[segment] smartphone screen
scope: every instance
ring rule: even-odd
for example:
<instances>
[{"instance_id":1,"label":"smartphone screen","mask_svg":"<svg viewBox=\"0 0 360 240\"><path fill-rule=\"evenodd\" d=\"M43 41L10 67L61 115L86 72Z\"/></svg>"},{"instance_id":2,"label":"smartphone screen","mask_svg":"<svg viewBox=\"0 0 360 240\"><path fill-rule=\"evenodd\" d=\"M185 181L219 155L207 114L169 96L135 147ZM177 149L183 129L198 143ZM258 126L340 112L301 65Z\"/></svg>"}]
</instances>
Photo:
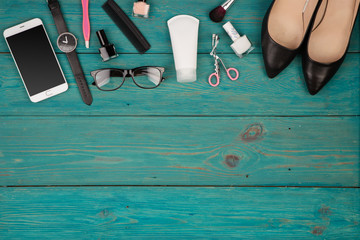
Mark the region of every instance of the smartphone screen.
<instances>
[{"instance_id":1,"label":"smartphone screen","mask_svg":"<svg viewBox=\"0 0 360 240\"><path fill-rule=\"evenodd\" d=\"M66 82L62 73L43 26L40 25L23 32L10 36L6 38L7 41L22 77L30 96L35 95L62 84Z\"/></svg>"}]
</instances>

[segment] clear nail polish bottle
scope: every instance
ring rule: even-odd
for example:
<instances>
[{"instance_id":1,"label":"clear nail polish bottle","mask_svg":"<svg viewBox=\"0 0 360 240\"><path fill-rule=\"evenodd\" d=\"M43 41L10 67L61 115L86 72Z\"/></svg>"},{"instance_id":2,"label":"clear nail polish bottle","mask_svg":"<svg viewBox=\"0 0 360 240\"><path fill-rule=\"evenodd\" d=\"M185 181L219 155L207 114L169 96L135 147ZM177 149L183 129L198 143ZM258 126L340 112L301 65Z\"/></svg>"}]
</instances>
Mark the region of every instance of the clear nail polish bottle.
<instances>
[{"instance_id":1,"label":"clear nail polish bottle","mask_svg":"<svg viewBox=\"0 0 360 240\"><path fill-rule=\"evenodd\" d=\"M139 0L135 2L134 1L133 12L133 16L141 18L148 18L149 14L150 5L146 3L146 0Z\"/></svg>"}]
</instances>

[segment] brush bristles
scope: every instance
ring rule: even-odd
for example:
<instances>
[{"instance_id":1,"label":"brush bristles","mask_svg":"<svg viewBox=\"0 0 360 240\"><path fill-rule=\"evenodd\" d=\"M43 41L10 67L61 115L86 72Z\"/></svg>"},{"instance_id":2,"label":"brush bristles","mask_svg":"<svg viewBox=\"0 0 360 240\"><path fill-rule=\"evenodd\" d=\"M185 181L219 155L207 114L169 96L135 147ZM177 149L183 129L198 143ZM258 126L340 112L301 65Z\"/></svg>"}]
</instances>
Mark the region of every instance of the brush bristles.
<instances>
[{"instance_id":1,"label":"brush bristles","mask_svg":"<svg viewBox=\"0 0 360 240\"><path fill-rule=\"evenodd\" d=\"M209 15L210 19L215 22L221 22L223 19L226 13L226 10L221 6L219 6L217 7L210 12Z\"/></svg>"}]
</instances>

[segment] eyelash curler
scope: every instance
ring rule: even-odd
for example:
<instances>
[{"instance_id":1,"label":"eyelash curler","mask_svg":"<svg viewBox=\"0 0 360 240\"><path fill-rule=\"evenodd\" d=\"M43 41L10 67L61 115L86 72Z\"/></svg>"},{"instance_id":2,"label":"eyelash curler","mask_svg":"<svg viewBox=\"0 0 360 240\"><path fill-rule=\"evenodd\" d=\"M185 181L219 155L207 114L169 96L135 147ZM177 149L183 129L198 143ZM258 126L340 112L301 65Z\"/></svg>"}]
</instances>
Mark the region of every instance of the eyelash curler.
<instances>
[{"instance_id":1,"label":"eyelash curler","mask_svg":"<svg viewBox=\"0 0 360 240\"><path fill-rule=\"evenodd\" d=\"M212 86L215 87L219 85L220 83L220 74L219 61L221 64L224 68L230 80L234 81L238 79L239 75L239 73L237 69L233 68L227 68L221 58L217 55L216 50L220 39L218 35L217 34L213 34L212 37L212 50L210 54L210 56L214 57L214 60L215 72L210 75L208 79L208 83ZM217 82L213 83L213 79L215 76L216 81ZM232 71L234 76L235 74L235 77L232 77Z\"/></svg>"}]
</instances>

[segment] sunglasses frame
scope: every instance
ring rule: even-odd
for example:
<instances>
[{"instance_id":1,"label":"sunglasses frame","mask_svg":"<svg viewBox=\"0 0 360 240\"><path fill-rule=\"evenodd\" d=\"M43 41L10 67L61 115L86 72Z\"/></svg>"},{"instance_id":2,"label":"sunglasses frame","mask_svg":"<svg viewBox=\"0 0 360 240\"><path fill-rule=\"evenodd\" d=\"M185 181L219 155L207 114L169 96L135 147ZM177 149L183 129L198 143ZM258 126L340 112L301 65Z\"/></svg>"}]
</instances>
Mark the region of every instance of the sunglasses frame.
<instances>
[{"instance_id":1,"label":"sunglasses frame","mask_svg":"<svg viewBox=\"0 0 360 240\"><path fill-rule=\"evenodd\" d=\"M126 79L126 78L131 77L135 85L143 89L153 89L158 87L165 79L163 76L164 71L165 73L165 69L164 67L148 66L141 66L143 67L139 67L132 69L126 69L110 68L106 68L95 70L90 73L94 80L95 81L91 84L94 85L100 90L103 91L114 91L119 89L124 83ZM96 75L100 72L105 70L109 71L110 70L122 71L124 75L123 80L119 87L116 88L111 90L106 90L102 89L97 85L96 80ZM154 68L160 71L160 76L161 80L160 80L159 84L153 87L147 88L148 87L143 87L136 83L134 73L137 70L143 68Z\"/></svg>"}]
</instances>

